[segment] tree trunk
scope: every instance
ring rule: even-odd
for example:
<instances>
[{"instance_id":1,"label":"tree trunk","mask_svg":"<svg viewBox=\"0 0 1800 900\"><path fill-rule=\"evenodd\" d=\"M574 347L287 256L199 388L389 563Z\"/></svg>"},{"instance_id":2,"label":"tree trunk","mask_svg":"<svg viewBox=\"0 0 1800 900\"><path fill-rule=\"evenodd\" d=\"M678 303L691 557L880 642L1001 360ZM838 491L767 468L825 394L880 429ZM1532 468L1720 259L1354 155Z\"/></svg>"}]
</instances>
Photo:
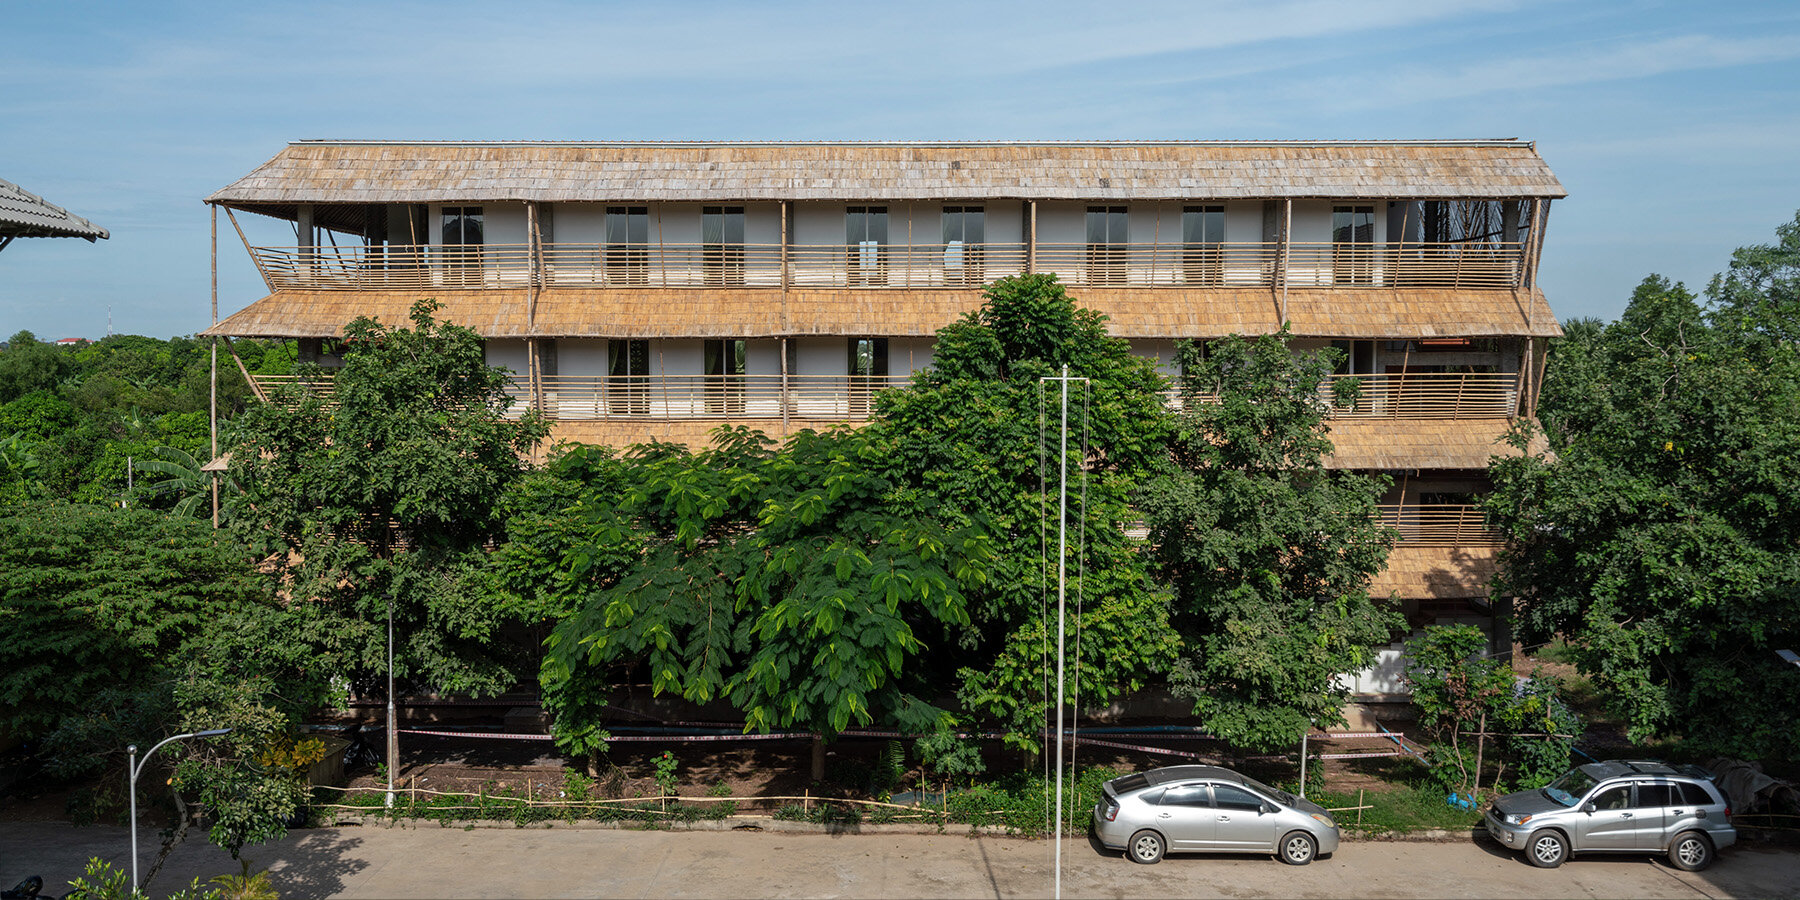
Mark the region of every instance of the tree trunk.
<instances>
[{"instance_id":1,"label":"tree trunk","mask_svg":"<svg viewBox=\"0 0 1800 900\"><path fill-rule=\"evenodd\" d=\"M811 765L811 780L816 783L823 781L825 776L825 745L822 737L815 735L812 742Z\"/></svg>"}]
</instances>

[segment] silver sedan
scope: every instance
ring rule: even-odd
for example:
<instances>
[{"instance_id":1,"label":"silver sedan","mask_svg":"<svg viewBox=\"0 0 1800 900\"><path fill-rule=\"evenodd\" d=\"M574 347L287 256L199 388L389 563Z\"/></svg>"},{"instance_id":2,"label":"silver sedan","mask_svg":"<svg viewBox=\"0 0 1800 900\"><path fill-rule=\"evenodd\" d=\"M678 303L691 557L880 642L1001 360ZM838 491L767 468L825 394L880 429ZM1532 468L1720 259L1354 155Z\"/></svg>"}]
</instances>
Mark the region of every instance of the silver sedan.
<instances>
[{"instance_id":1,"label":"silver sedan","mask_svg":"<svg viewBox=\"0 0 1800 900\"><path fill-rule=\"evenodd\" d=\"M1318 856L1334 853L1339 843L1339 831L1329 812L1315 803L1221 767L1192 765L1161 768L1108 780L1093 813L1095 837L1108 849L1123 850L1134 863L1156 864L1168 852L1270 853L1289 865L1305 865Z\"/></svg>"}]
</instances>

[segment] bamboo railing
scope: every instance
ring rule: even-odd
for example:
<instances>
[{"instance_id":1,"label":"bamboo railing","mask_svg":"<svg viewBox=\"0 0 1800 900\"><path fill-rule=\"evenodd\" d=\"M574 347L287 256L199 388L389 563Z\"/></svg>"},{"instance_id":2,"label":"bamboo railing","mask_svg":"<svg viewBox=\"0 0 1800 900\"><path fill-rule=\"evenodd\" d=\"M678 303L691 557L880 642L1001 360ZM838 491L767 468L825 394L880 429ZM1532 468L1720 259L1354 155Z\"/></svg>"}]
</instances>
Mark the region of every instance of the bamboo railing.
<instances>
[{"instance_id":1,"label":"bamboo railing","mask_svg":"<svg viewBox=\"0 0 1800 900\"><path fill-rule=\"evenodd\" d=\"M1479 507L1471 505L1429 504L1381 505L1377 521L1382 525L1398 530L1401 544L1412 546L1451 546L1496 545L1504 543L1503 535L1487 526L1484 514Z\"/></svg>"},{"instance_id":2,"label":"bamboo railing","mask_svg":"<svg viewBox=\"0 0 1800 900\"><path fill-rule=\"evenodd\" d=\"M1169 287L1194 289L1299 287L1505 290L1520 285L1521 247L1518 243L1380 244L1291 243L1281 283L1277 283L1277 243L1157 244L1040 243L1031 249L1032 267L1073 286ZM554 243L544 245L538 283L547 287L771 288L970 288L1025 271L1029 248L1024 243L868 243L788 246L785 258L780 244L601 244ZM533 282L534 264L530 244L255 247L249 249L270 290L457 290L525 287Z\"/></svg>"},{"instance_id":3,"label":"bamboo railing","mask_svg":"<svg viewBox=\"0 0 1800 900\"><path fill-rule=\"evenodd\" d=\"M788 418L823 421L861 421L870 417L874 392L907 384L910 376L780 375L705 376L701 375L617 376L605 375L542 375L543 413L549 418L575 421L700 419L721 421ZM1331 406L1327 415L1334 419L1428 418L1458 419L1501 418L1516 414L1518 375L1511 373L1396 373L1332 377L1333 383L1354 379L1361 387L1360 397L1350 406ZM311 391L328 395L332 389L330 377L258 375L255 383L267 395L289 384L306 384ZM513 376L509 390L514 399L510 412L520 415L531 406L533 392L529 377ZM1330 405L1334 393L1329 384L1320 390L1320 403ZM1172 406L1180 406L1180 393L1172 391L1167 395ZM1217 397L1203 396L1200 402L1216 402Z\"/></svg>"}]
</instances>

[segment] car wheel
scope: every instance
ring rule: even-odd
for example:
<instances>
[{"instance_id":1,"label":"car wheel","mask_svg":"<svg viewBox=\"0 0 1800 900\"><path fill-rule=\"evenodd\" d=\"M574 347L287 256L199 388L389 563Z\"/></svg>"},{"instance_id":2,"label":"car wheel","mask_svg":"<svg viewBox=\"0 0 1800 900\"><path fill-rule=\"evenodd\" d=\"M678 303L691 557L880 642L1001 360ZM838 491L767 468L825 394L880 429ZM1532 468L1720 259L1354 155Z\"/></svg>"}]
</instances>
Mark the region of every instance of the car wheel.
<instances>
[{"instance_id":1,"label":"car wheel","mask_svg":"<svg viewBox=\"0 0 1800 900\"><path fill-rule=\"evenodd\" d=\"M1559 832L1545 830L1534 833L1527 842L1526 853L1527 860L1534 866L1545 868L1554 868L1559 866L1566 860L1568 853L1567 840Z\"/></svg>"},{"instance_id":2,"label":"car wheel","mask_svg":"<svg viewBox=\"0 0 1800 900\"><path fill-rule=\"evenodd\" d=\"M1163 837L1155 831L1146 830L1135 833L1129 840L1127 854L1132 861L1141 864L1155 864L1163 858L1166 849Z\"/></svg>"},{"instance_id":3,"label":"car wheel","mask_svg":"<svg viewBox=\"0 0 1800 900\"><path fill-rule=\"evenodd\" d=\"M1699 832L1689 831L1678 835L1671 844L1668 851L1668 857L1671 864L1680 869L1688 871L1698 871L1710 865L1715 856L1713 848L1708 838Z\"/></svg>"},{"instance_id":4,"label":"car wheel","mask_svg":"<svg viewBox=\"0 0 1800 900\"><path fill-rule=\"evenodd\" d=\"M1282 840L1278 855L1282 862L1295 866L1306 865L1314 859L1317 853L1317 841L1309 833L1302 831L1289 832Z\"/></svg>"}]
</instances>

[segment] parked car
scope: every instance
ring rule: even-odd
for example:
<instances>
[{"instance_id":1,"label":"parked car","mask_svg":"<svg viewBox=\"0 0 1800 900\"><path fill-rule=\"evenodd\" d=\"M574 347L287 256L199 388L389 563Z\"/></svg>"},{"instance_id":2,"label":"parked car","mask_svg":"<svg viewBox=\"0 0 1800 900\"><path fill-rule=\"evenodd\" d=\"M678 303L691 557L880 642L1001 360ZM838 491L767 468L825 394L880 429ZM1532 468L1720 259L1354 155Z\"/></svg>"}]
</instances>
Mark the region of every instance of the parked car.
<instances>
[{"instance_id":1,"label":"parked car","mask_svg":"<svg viewBox=\"0 0 1800 900\"><path fill-rule=\"evenodd\" d=\"M1541 789L1505 795L1495 800L1483 814L1487 832L1506 847L1522 851L1527 861L1539 867L1555 868L1575 852L1666 853L1670 864L1690 872L1711 865L1718 851L1736 842L1736 832L1729 819L1731 812L1722 793L1702 768L1641 760L1592 763L1574 768Z\"/></svg>"},{"instance_id":2,"label":"parked car","mask_svg":"<svg viewBox=\"0 0 1800 900\"><path fill-rule=\"evenodd\" d=\"M1329 812L1315 803L1221 767L1186 765L1160 768L1108 780L1093 813L1093 831L1100 842L1109 849L1121 850L1134 862L1153 865L1169 852L1272 853L1284 863L1301 866L1338 849L1339 831Z\"/></svg>"}]
</instances>

